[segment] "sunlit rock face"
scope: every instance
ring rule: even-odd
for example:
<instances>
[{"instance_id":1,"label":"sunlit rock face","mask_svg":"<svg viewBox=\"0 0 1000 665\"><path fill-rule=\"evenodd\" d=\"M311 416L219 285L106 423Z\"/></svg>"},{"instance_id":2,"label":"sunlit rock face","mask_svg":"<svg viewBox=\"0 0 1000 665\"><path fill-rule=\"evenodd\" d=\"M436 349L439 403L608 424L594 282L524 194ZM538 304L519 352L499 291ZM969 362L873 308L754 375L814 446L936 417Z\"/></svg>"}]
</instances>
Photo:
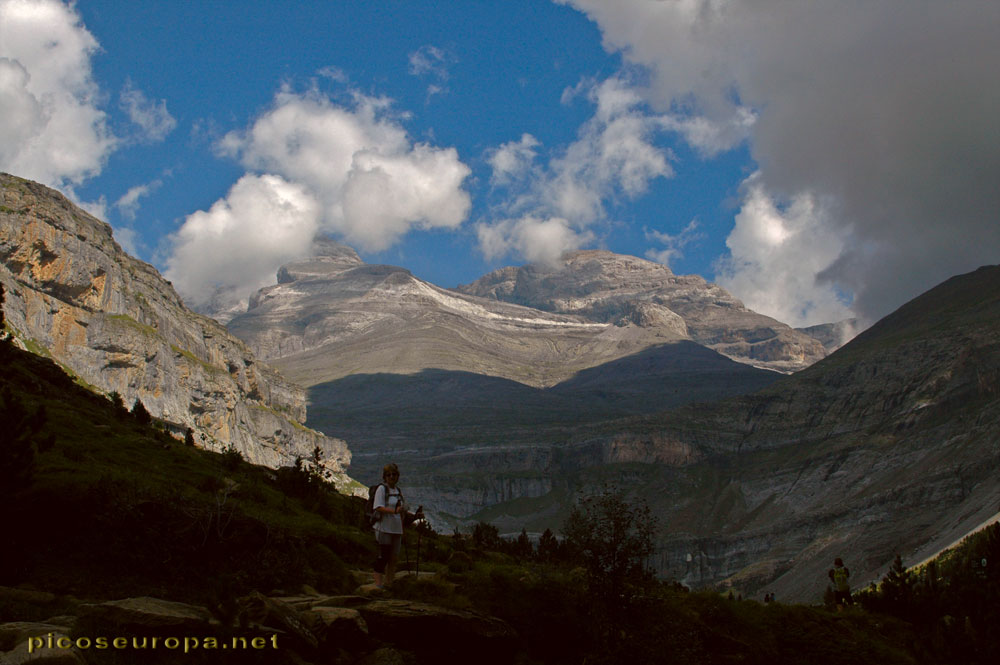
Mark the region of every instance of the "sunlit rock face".
<instances>
[{"instance_id":1,"label":"sunlit rock face","mask_svg":"<svg viewBox=\"0 0 1000 665\"><path fill-rule=\"evenodd\" d=\"M592 321L671 328L678 334L738 361L780 371L797 371L824 357L826 352L817 340L769 317L751 311L724 289L695 275L679 276L662 264L600 250L569 252L554 266L534 264L497 270L468 285L457 287L459 292L532 307L546 311L583 316Z\"/></svg>"},{"instance_id":2,"label":"sunlit rock face","mask_svg":"<svg viewBox=\"0 0 1000 665\"><path fill-rule=\"evenodd\" d=\"M344 473L351 457L346 444L300 425L306 418L305 391L256 358L246 345L217 322L188 310L170 284L151 266L125 254L113 239L111 227L73 205L61 194L29 181L0 173L0 275L7 293L5 316L20 340L30 349L47 353L85 382L104 392L118 391L129 406L139 398L152 415L168 422L179 431L192 427L197 444L217 450L232 446L250 461L274 467L291 464L297 456L308 458L318 445L325 464L343 486L350 481Z\"/></svg>"}]
</instances>

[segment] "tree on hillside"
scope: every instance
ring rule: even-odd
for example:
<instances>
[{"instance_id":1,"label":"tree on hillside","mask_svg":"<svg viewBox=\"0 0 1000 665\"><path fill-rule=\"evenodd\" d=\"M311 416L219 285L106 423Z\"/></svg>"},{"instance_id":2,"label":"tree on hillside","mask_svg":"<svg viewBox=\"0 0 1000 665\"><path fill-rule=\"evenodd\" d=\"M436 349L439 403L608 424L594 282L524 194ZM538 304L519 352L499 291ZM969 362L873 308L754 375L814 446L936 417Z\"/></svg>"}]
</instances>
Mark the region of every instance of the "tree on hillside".
<instances>
[{"instance_id":1,"label":"tree on hillside","mask_svg":"<svg viewBox=\"0 0 1000 665\"><path fill-rule=\"evenodd\" d=\"M497 527L486 522L481 521L474 526L472 536L473 541L478 548L483 550L498 551L502 549L504 544L501 538Z\"/></svg>"},{"instance_id":2,"label":"tree on hillside","mask_svg":"<svg viewBox=\"0 0 1000 665\"><path fill-rule=\"evenodd\" d=\"M544 562L550 562L555 560L559 552L559 543L550 528L546 529L539 539L538 548L538 559Z\"/></svg>"},{"instance_id":3,"label":"tree on hillside","mask_svg":"<svg viewBox=\"0 0 1000 665\"><path fill-rule=\"evenodd\" d=\"M533 545L526 531L523 527L522 531L519 535L513 546L513 554L520 560L526 560L532 558L534 551Z\"/></svg>"},{"instance_id":4,"label":"tree on hillside","mask_svg":"<svg viewBox=\"0 0 1000 665\"><path fill-rule=\"evenodd\" d=\"M630 503L622 491L614 488L606 488L599 493L583 497L572 510L563 527L567 545L573 555L579 559L587 573L588 593L596 609L605 615L598 618L607 628L606 635L611 642L615 642L635 598L642 593L654 576L647 566L647 560L653 553L657 521L645 503Z\"/></svg>"},{"instance_id":5,"label":"tree on hillside","mask_svg":"<svg viewBox=\"0 0 1000 665\"><path fill-rule=\"evenodd\" d=\"M124 400L121 394L114 390L109 396L109 398L112 403L114 412L116 417L121 420L125 419L129 412L124 403Z\"/></svg>"},{"instance_id":6,"label":"tree on hillside","mask_svg":"<svg viewBox=\"0 0 1000 665\"><path fill-rule=\"evenodd\" d=\"M140 399L137 398L131 411L132 416L134 417L137 423L143 426L147 426L150 425L152 421L152 417Z\"/></svg>"}]
</instances>

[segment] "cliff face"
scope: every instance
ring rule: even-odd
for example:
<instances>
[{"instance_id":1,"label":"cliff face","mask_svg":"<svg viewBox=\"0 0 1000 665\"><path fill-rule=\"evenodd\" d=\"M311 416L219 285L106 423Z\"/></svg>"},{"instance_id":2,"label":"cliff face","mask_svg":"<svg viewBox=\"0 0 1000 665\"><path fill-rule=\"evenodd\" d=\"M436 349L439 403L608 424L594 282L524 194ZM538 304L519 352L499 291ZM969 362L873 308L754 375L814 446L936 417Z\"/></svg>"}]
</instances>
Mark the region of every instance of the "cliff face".
<instances>
[{"instance_id":1,"label":"cliff face","mask_svg":"<svg viewBox=\"0 0 1000 665\"><path fill-rule=\"evenodd\" d=\"M26 346L47 353L84 381L105 392L118 391L129 406L138 397L152 414L180 428L193 427L197 444L217 450L233 446L249 461L274 467L290 464L298 456L309 458L317 445L323 452L324 464L344 487L350 482L345 472L351 456L345 443L301 426L305 418L305 392L256 359L245 344L212 319L188 311L170 284L152 267L125 254L112 238L111 227L77 208L57 192L31 182L0 173L0 277L7 292L5 310L8 323Z\"/></svg>"},{"instance_id":2,"label":"cliff face","mask_svg":"<svg viewBox=\"0 0 1000 665\"><path fill-rule=\"evenodd\" d=\"M596 250L568 252L555 267L536 265L502 268L456 290L463 293L527 306L550 312L579 315L596 322L631 323L641 327L655 326L670 327L680 335L738 361L780 371L794 371L808 366L827 355L821 343L811 337L775 320L751 311L725 290L695 275L679 276L663 265L637 258Z\"/></svg>"}]
</instances>

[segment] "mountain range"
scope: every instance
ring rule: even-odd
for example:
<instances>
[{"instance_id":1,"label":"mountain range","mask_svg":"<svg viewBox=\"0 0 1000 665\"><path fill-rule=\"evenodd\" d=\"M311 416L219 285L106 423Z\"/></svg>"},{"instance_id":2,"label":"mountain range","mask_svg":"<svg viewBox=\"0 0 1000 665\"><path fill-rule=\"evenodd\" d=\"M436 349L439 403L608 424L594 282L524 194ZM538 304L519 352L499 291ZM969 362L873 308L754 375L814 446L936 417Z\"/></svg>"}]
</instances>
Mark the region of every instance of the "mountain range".
<instances>
[{"instance_id":1,"label":"mountain range","mask_svg":"<svg viewBox=\"0 0 1000 665\"><path fill-rule=\"evenodd\" d=\"M50 355L87 385L142 401L152 413L177 429L192 427L205 448L235 447L252 461L280 467L319 448L326 467L345 491L357 491L357 480L374 482L384 461L398 461L409 498L424 505L439 528L488 521L509 532L559 527L577 496L611 483L651 506L661 525L654 561L659 572L693 586L730 587L749 594L769 590L788 600L816 599L833 556L846 558L857 580L875 579L897 555L916 562L994 517L1000 509L1000 267L959 275L908 303L840 348L851 322L801 332L749 310L720 287L642 259L598 251L571 252L555 264L505 268L451 291L422 281L401 267L367 265L348 247L319 238L312 255L281 267L275 285L260 290L226 326L189 310L156 270L120 251L107 227L53 191L11 176L0 176L0 277L7 292L6 319L22 346Z\"/></svg>"}]
</instances>

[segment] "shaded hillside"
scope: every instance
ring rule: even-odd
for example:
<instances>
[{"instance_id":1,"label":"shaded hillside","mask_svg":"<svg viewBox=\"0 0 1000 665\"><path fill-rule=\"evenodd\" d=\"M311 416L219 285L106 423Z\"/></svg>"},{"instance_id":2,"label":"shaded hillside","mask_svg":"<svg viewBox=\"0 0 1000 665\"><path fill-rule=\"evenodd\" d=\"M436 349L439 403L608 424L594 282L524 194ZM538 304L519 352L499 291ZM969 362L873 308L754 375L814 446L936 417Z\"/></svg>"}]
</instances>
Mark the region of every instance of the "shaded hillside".
<instances>
[{"instance_id":1,"label":"shaded hillside","mask_svg":"<svg viewBox=\"0 0 1000 665\"><path fill-rule=\"evenodd\" d=\"M661 570L694 583L725 583L753 589L770 588L787 597L808 598L835 555L848 555L861 579L883 572L897 553L918 560L994 514L1000 502L1000 452L995 435L1000 429L1000 267L989 267L951 279L900 308L828 358L753 395L714 404L687 407L629 424L605 426L580 435L611 444L617 440L651 440L653 449L686 446L695 451L693 463L642 469L636 492L651 498L663 511L671 534L662 542Z\"/></svg>"},{"instance_id":2,"label":"shaded hillside","mask_svg":"<svg viewBox=\"0 0 1000 665\"><path fill-rule=\"evenodd\" d=\"M412 375L386 374L368 375L358 374L310 388L309 425L350 441L355 452L351 471L359 478L375 477L387 457L405 461L420 483L427 456L454 453L466 448L529 444L544 436L564 436L580 425L658 411L696 401L709 401L753 391L771 384L781 375L739 364L692 342L684 341L651 348L634 355L582 371L572 378L544 390L504 379L470 373L428 369ZM448 480L439 478L443 490Z\"/></svg>"}]
</instances>

